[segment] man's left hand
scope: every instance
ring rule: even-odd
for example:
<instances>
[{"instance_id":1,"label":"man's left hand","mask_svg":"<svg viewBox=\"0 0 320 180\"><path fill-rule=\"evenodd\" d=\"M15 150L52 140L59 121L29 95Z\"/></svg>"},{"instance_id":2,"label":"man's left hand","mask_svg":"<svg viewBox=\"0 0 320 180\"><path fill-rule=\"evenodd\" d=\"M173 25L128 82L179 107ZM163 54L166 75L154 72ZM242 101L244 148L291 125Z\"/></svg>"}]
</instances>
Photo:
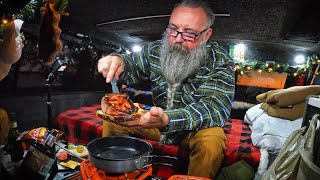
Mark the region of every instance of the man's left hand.
<instances>
[{"instance_id":1,"label":"man's left hand","mask_svg":"<svg viewBox=\"0 0 320 180\"><path fill-rule=\"evenodd\" d=\"M125 126L136 128L160 128L165 126L169 123L169 119L168 115L164 112L162 108L153 106L155 107L153 107L139 119L137 120L121 122L118 122L118 124Z\"/></svg>"}]
</instances>

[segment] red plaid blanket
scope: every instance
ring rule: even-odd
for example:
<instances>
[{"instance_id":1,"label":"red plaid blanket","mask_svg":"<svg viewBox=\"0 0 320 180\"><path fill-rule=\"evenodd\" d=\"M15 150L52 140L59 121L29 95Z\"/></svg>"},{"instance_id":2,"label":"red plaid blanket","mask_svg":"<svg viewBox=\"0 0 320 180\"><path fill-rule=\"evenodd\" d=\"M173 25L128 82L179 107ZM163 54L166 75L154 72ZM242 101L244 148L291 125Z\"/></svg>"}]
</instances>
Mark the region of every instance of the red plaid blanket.
<instances>
[{"instance_id":1,"label":"red plaid blanket","mask_svg":"<svg viewBox=\"0 0 320 180\"><path fill-rule=\"evenodd\" d=\"M228 166L240 160L244 160L245 161L249 164L256 170L259 164L260 160L260 151L257 147L253 146L251 138L251 130L248 125L247 123L242 120L236 119L231 119L231 121L226 123L224 127L224 131L226 135L227 139L226 146L226 150L225 154L224 163L227 167Z\"/></svg>"},{"instance_id":2,"label":"red plaid blanket","mask_svg":"<svg viewBox=\"0 0 320 180\"><path fill-rule=\"evenodd\" d=\"M92 140L98 137L102 137L102 131L103 127L102 125L102 121L100 118L96 117L96 111L101 109L101 105L100 104L96 104L88 107L82 107L78 109L74 109L68 110L59 114L56 119L56 122L58 126L59 130L63 131L67 141L68 141L74 144L86 144Z\"/></svg>"},{"instance_id":3,"label":"red plaid blanket","mask_svg":"<svg viewBox=\"0 0 320 180\"><path fill-rule=\"evenodd\" d=\"M59 114L56 119L56 122L59 129L63 131L67 140L72 143L77 144L85 144L94 139L102 136L102 120L96 116L96 111L100 109L100 104L96 104L89 107L82 107L78 109L72 109ZM244 160L255 169L258 167L260 159L260 150L254 146L251 141L251 131L248 125L243 120L235 119L231 119L230 122L227 122L224 128L225 133L227 137L225 157L224 160L224 165L228 166L240 160ZM155 176L160 177L168 178L176 172L183 173L186 169L187 152L181 152L178 146L169 146L158 143L159 142L147 141L152 144L154 150L153 154L178 157L179 158L178 162L171 161L166 159L160 159L159 162L165 162L172 163L174 167L159 165L153 165L153 171Z\"/></svg>"}]
</instances>

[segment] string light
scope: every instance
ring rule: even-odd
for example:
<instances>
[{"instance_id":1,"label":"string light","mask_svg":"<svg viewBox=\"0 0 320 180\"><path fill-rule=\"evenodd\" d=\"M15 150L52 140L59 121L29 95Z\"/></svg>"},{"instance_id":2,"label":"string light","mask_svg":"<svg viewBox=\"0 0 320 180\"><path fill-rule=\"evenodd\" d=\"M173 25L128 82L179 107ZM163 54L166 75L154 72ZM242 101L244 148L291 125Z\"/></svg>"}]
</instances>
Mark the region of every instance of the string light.
<instances>
[{"instance_id":1,"label":"string light","mask_svg":"<svg viewBox=\"0 0 320 180\"><path fill-rule=\"evenodd\" d=\"M239 65L235 65L234 68L235 71L240 69L240 66Z\"/></svg>"},{"instance_id":2,"label":"string light","mask_svg":"<svg viewBox=\"0 0 320 180\"><path fill-rule=\"evenodd\" d=\"M7 9L8 11L8 13L4 13L6 14L2 16L0 20L0 35L3 35L5 31L6 27L6 24L15 19L19 19L24 20L33 18L35 14L35 10L37 7L37 1L33 0L32 0L21 9L19 10ZM6 2L0 1L0 6L6 6Z\"/></svg>"},{"instance_id":3,"label":"string light","mask_svg":"<svg viewBox=\"0 0 320 180\"><path fill-rule=\"evenodd\" d=\"M269 61L265 62L257 61L259 60L251 61L252 62L245 61L240 63L236 63L234 67L235 67L235 71L237 71L241 76L243 73L243 71L257 71L261 74L263 72L273 73L274 72L282 73L284 72L288 74L288 76L297 76L306 72L310 67L314 67L315 64L320 64L320 59L317 55L313 54L313 55L307 57L308 62L307 60L303 65L294 67L287 64L276 63L276 64L271 63L270 65Z\"/></svg>"},{"instance_id":4,"label":"string light","mask_svg":"<svg viewBox=\"0 0 320 180\"><path fill-rule=\"evenodd\" d=\"M8 22L8 20L6 19L2 19L2 23L5 24L9 23Z\"/></svg>"}]
</instances>

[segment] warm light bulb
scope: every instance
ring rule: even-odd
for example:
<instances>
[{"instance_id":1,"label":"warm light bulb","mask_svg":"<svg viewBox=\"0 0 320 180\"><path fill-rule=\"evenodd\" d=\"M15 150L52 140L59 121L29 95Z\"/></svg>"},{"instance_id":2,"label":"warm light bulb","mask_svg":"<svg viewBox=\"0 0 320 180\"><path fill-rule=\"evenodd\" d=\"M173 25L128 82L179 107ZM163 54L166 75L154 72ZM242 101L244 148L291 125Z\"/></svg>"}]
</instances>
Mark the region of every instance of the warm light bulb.
<instances>
[{"instance_id":1,"label":"warm light bulb","mask_svg":"<svg viewBox=\"0 0 320 180\"><path fill-rule=\"evenodd\" d=\"M3 24L7 24L8 22L8 20L7 19L3 19L2 22Z\"/></svg>"},{"instance_id":2,"label":"warm light bulb","mask_svg":"<svg viewBox=\"0 0 320 180\"><path fill-rule=\"evenodd\" d=\"M235 65L234 68L236 70L240 69L240 66L239 65Z\"/></svg>"},{"instance_id":3,"label":"warm light bulb","mask_svg":"<svg viewBox=\"0 0 320 180\"><path fill-rule=\"evenodd\" d=\"M132 48L133 53L134 52L138 52L142 50L142 47L139 45L134 45Z\"/></svg>"}]
</instances>

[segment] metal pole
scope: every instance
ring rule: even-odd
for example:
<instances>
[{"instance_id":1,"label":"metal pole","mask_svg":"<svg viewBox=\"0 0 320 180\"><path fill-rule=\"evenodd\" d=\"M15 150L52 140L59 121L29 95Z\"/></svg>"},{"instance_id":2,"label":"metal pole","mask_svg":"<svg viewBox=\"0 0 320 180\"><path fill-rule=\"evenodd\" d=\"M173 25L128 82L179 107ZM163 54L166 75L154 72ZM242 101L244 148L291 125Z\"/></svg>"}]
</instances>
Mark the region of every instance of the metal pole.
<instances>
[{"instance_id":1,"label":"metal pole","mask_svg":"<svg viewBox=\"0 0 320 180\"><path fill-rule=\"evenodd\" d=\"M51 120L52 118L51 119L52 113L51 98L51 91L52 93L50 81L48 79L47 82L45 85L47 88L47 125L49 130L53 129L52 128Z\"/></svg>"}]
</instances>

